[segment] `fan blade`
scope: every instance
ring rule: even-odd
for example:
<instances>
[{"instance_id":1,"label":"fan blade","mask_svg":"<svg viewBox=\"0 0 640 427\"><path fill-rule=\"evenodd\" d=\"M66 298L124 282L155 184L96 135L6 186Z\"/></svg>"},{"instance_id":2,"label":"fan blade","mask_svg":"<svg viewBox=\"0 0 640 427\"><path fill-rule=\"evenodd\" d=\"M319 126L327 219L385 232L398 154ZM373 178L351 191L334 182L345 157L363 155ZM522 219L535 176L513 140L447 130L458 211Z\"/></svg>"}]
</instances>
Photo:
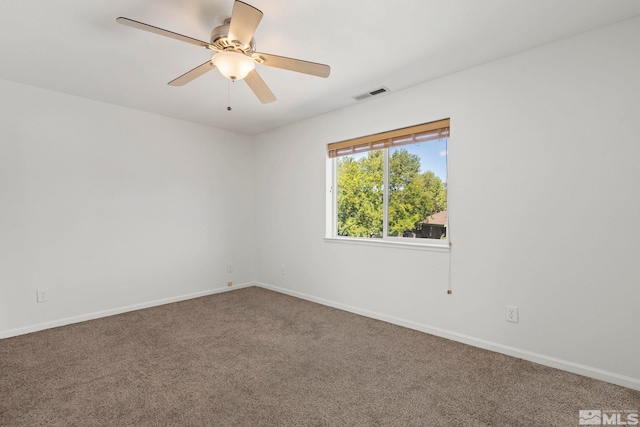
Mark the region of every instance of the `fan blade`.
<instances>
[{"instance_id":1,"label":"fan blade","mask_svg":"<svg viewBox=\"0 0 640 427\"><path fill-rule=\"evenodd\" d=\"M182 86L190 82L200 76L211 70L215 67L211 61L206 61L208 62L204 63L182 75L168 83L168 85L173 86Z\"/></svg>"},{"instance_id":2,"label":"fan blade","mask_svg":"<svg viewBox=\"0 0 640 427\"><path fill-rule=\"evenodd\" d=\"M150 32L185 42L216 51L220 51L215 46L207 42L196 39L150 25L140 22L123 17L119 17L115 20L121 24Z\"/></svg>"},{"instance_id":3,"label":"fan blade","mask_svg":"<svg viewBox=\"0 0 640 427\"><path fill-rule=\"evenodd\" d=\"M261 11L241 1L236 0L234 3L233 9L231 17L229 30L227 38L231 41L239 41L244 47L248 47L254 34L256 29L262 18L263 14Z\"/></svg>"},{"instance_id":4,"label":"fan blade","mask_svg":"<svg viewBox=\"0 0 640 427\"><path fill-rule=\"evenodd\" d=\"M258 73L253 69L244 79L249 87L263 104L274 102L276 98L263 80Z\"/></svg>"},{"instance_id":5,"label":"fan blade","mask_svg":"<svg viewBox=\"0 0 640 427\"><path fill-rule=\"evenodd\" d=\"M263 53L255 53L251 56L258 59L255 61L264 65L288 70L326 78L330 75L330 68L328 65L279 56Z\"/></svg>"}]
</instances>

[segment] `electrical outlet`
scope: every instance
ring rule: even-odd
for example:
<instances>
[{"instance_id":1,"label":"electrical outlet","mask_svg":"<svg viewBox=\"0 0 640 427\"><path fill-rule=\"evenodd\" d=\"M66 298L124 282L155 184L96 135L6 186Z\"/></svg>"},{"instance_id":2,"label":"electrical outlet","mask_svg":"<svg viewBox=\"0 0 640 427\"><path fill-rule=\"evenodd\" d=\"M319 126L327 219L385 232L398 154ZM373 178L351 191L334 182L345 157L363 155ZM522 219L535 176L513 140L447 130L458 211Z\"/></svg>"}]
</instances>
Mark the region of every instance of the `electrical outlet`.
<instances>
[{"instance_id":1,"label":"electrical outlet","mask_svg":"<svg viewBox=\"0 0 640 427\"><path fill-rule=\"evenodd\" d=\"M281 275L285 275L285 265L283 265L285 264L281 265Z\"/></svg>"},{"instance_id":2,"label":"electrical outlet","mask_svg":"<svg viewBox=\"0 0 640 427\"><path fill-rule=\"evenodd\" d=\"M49 296L48 298L49 290L46 288L38 288L37 291L37 302L40 303L49 301Z\"/></svg>"},{"instance_id":3,"label":"electrical outlet","mask_svg":"<svg viewBox=\"0 0 640 427\"><path fill-rule=\"evenodd\" d=\"M233 284L233 282L232 281L228 281L227 284L227 286L231 287Z\"/></svg>"},{"instance_id":4,"label":"electrical outlet","mask_svg":"<svg viewBox=\"0 0 640 427\"><path fill-rule=\"evenodd\" d=\"M506 321L511 322L518 323L518 307L516 306L506 306L506 314L505 312L506 317Z\"/></svg>"},{"instance_id":5,"label":"electrical outlet","mask_svg":"<svg viewBox=\"0 0 640 427\"><path fill-rule=\"evenodd\" d=\"M227 272L229 273L233 272L233 264L231 263L227 263Z\"/></svg>"}]
</instances>

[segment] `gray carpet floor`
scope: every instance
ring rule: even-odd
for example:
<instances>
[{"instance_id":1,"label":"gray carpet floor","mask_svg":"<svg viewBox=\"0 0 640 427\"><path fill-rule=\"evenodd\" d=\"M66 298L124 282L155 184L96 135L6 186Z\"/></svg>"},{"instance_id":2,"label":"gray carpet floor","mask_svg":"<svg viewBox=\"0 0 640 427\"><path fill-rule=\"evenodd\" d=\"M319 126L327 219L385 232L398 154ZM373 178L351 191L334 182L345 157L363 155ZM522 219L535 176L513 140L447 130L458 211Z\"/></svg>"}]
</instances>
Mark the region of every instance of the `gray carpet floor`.
<instances>
[{"instance_id":1,"label":"gray carpet floor","mask_svg":"<svg viewBox=\"0 0 640 427\"><path fill-rule=\"evenodd\" d=\"M0 340L0 425L5 426L577 426L580 409L640 410L639 392L385 323L262 289L253 287Z\"/></svg>"}]
</instances>

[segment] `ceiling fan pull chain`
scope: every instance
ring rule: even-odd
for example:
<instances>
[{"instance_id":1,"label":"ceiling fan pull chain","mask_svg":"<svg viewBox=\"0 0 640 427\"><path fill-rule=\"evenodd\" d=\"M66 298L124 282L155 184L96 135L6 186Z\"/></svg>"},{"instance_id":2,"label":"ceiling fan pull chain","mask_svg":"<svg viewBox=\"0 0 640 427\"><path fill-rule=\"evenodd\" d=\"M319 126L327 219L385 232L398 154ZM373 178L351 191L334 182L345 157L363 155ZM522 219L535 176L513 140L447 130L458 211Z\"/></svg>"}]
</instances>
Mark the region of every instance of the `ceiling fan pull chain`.
<instances>
[{"instance_id":1,"label":"ceiling fan pull chain","mask_svg":"<svg viewBox=\"0 0 640 427\"><path fill-rule=\"evenodd\" d=\"M228 105L227 110L230 111L232 110L231 103L231 98L232 84L235 83L235 79L229 79L228 82Z\"/></svg>"}]
</instances>

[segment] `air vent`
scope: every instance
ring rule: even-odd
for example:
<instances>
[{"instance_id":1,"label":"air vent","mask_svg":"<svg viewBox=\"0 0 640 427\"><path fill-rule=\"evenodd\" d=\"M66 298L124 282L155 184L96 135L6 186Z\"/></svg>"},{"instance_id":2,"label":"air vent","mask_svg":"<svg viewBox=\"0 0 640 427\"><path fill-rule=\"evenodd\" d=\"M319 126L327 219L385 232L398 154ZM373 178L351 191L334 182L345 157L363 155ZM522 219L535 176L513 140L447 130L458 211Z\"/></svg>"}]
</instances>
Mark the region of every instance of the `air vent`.
<instances>
[{"instance_id":1,"label":"air vent","mask_svg":"<svg viewBox=\"0 0 640 427\"><path fill-rule=\"evenodd\" d=\"M360 101L369 98L373 96L379 95L384 93L389 92L389 89L385 87L381 87L376 89L375 89L365 93L353 97L355 100Z\"/></svg>"}]
</instances>

